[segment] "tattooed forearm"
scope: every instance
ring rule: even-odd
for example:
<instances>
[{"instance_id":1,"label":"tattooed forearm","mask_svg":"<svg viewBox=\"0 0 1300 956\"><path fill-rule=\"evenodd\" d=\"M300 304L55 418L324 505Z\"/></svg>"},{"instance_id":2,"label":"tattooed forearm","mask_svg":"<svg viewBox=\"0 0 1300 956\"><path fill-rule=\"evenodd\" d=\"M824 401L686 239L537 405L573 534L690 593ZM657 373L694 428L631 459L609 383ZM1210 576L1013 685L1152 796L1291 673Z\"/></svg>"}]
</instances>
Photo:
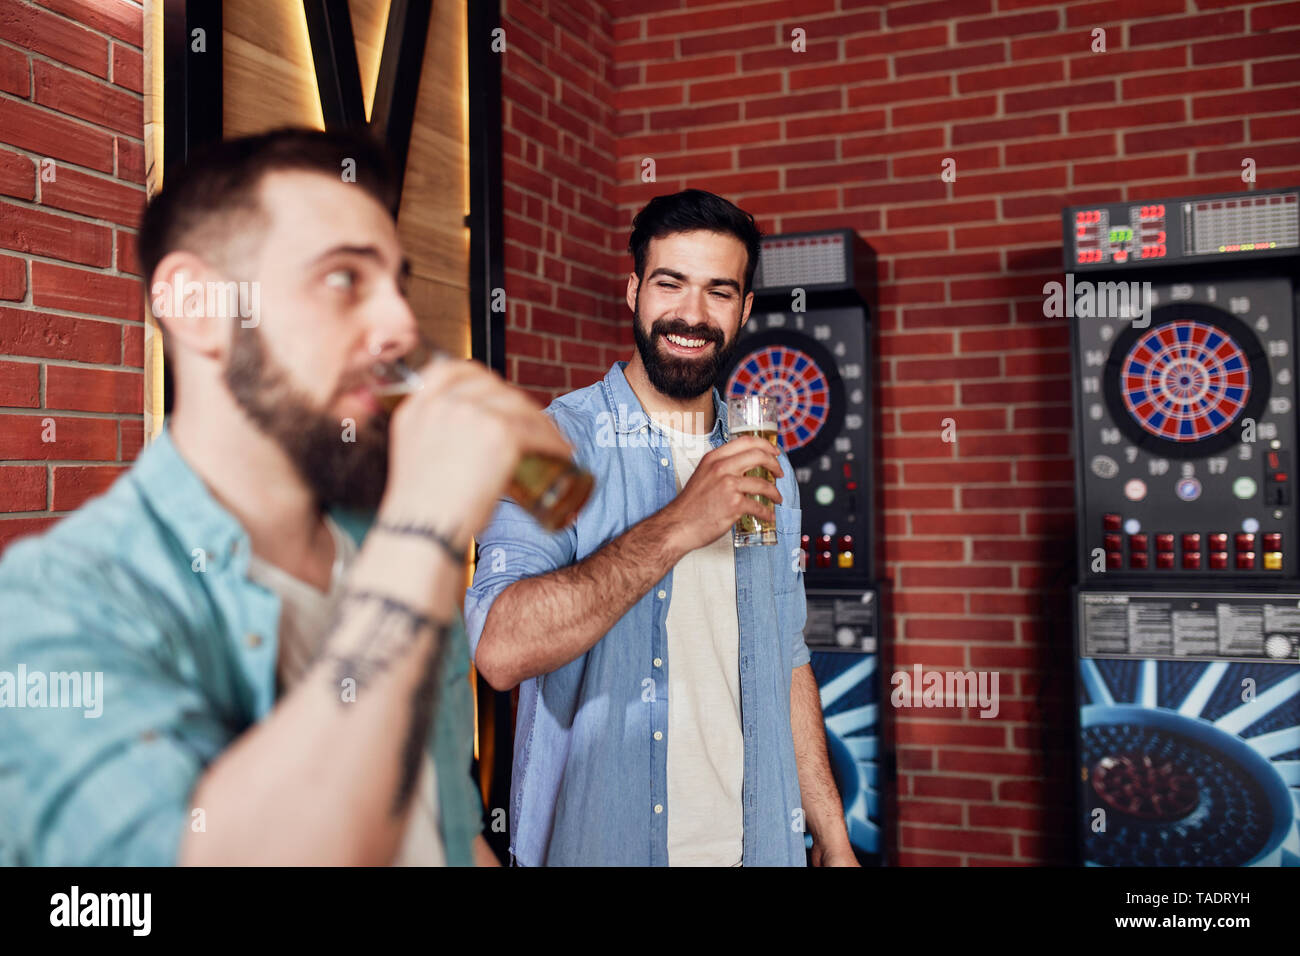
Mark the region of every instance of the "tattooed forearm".
<instances>
[{"instance_id":1,"label":"tattooed forearm","mask_svg":"<svg viewBox=\"0 0 1300 956\"><path fill-rule=\"evenodd\" d=\"M402 814L407 808L419 778L424 750L431 730L437 703L443 654L447 642L440 635L427 652L422 678L412 693L409 723L406 732L401 758L399 784L391 811L394 816Z\"/></svg>"},{"instance_id":2,"label":"tattooed forearm","mask_svg":"<svg viewBox=\"0 0 1300 956\"><path fill-rule=\"evenodd\" d=\"M423 635L434 634L434 645L441 645L447 627L390 596L367 591L349 591L344 594L336 614L336 623L331 630L337 632L345 619L349 621L348 633L355 628L365 631L360 639L341 646L338 633L321 648L318 659L331 665L328 671L331 691L335 696L346 679L354 680L353 690L358 691L402 658Z\"/></svg>"},{"instance_id":3,"label":"tattooed forearm","mask_svg":"<svg viewBox=\"0 0 1300 956\"><path fill-rule=\"evenodd\" d=\"M325 663L331 693L347 704L347 698L338 694L347 679L353 680L353 692L358 691L398 663L424 638L431 638L420 666L420 678L411 694L408 719L399 756L399 778L391 810L394 817L405 813L420 777L422 758L436 711L441 669L448 627L389 595L361 590L345 592L338 609L331 637L317 659Z\"/></svg>"}]
</instances>

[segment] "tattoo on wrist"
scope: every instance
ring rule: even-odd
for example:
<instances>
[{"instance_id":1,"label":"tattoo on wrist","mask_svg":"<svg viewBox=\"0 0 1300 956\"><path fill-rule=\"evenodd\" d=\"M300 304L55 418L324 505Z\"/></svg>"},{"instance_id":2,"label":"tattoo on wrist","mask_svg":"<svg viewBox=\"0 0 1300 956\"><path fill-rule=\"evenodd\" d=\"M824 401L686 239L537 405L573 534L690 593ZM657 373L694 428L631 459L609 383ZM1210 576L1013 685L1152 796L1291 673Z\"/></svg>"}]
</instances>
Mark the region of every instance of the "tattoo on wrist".
<instances>
[{"instance_id":1,"label":"tattoo on wrist","mask_svg":"<svg viewBox=\"0 0 1300 956\"><path fill-rule=\"evenodd\" d=\"M465 565L467 554L467 546L459 546L453 541L453 537L459 537L459 534L446 534L428 525L422 525L408 522L400 523L377 521L373 526L373 530L394 535L418 537L429 541L440 547L454 563Z\"/></svg>"}]
</instances>

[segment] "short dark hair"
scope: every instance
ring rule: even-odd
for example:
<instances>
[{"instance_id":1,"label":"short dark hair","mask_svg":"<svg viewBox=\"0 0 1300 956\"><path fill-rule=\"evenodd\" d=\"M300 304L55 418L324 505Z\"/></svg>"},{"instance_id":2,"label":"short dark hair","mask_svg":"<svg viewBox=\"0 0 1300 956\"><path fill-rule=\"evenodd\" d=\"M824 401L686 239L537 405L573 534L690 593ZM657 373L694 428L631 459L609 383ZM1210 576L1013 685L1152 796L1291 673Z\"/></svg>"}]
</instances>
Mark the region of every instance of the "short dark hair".
<instances>
[{"instance_id":1,"label":"short dark hair","mask_svg":"<svg viewBox=\"0 0 1300 956\"><path fill-rule=\"evenodd\" d=\"M688 189L674 194L656 196L635 215L628 248L634 259L634 270L639 279L643 279L648 248L651 240L678 233L700 230L732 235L746 246L747 258L742 295L750 291L761 248L762 234L751 215L718 195L698 189Z\"/></svg>"},{"instance_id":2,"label":"short dark hair","mask_svg":"<svg viewBox=\"0 0 1300 956\"><path fill-rule=\"evenodd\" d=\"M167 175L162 190L147 204L140 227L138 255L147 288L161 259L210 230L223 237L233 218L259 214L258 192L263 176L276 171L308 171L342 179L348 159L355 163L355 183L396 215L397 191L391 161L382 145L370 135L296 128L285 128L254 135L217 142L201 149L182 168Z\"/></svg>"}]
</instances>

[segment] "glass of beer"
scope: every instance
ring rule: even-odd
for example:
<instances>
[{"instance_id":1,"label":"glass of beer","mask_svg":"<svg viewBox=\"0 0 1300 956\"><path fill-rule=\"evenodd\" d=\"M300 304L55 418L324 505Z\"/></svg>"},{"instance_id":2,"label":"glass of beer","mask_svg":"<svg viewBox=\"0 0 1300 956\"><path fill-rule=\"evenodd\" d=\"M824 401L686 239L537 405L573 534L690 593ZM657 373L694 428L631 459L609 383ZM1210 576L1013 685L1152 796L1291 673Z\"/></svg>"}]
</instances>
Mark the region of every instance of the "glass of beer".
<instances>
[{"instance_id":1,"label":"glass of beer","mask_svg":"<svg viewBox=\"0 0 1300 956\"><path fill-rule=\"evenodd\" d=\"M777 400L769 396L750 394L728 400L728 423L731 440L748 435L754 435L770 442L776 448L778 444L778 415ZM733 546L738 547L757 545L774 545L778 542L774 523L751 515L742 515L733 527ZM770 482L774 481L772 473L767 468L757 467L745 472L746 476L758 477ZM750 497L768 507L772 507L771 499L751 494Z\"/></svg>"},{"instance_id":2,"label":"glass of beer","mask_svg":"<svg viewBox=\"0 0 1300 956\"><path fill-rule=\"evenodd\" d=\"M549 455L525 454L517 464L507 488L507 494L522 507L547 531L553 532L570 524L589 497L594 485L594 476L570 461ZM432 350L416 351L405 359L377 362L371 368L376 381L371 390L389 415L406 396L423 387L421 376L410 366L417 364L421 366L434 357L451 358L447 354Z\"/></svg>"}]
</instances>

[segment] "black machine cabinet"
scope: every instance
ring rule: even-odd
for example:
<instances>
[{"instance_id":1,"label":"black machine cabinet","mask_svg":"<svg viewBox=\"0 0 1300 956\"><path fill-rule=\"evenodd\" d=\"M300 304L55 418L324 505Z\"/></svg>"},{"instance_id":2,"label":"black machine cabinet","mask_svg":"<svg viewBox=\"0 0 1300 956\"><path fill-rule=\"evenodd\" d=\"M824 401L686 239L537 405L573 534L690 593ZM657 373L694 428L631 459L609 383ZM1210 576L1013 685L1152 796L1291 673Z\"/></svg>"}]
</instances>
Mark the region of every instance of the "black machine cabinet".
<instances>
[{"instance_id":1,"label":"black machine cabinet","mask_svg":"<svg viewBox=\"0 0 1300 956\"><path fill-rule=\"evenodd\" d=\"M780 418L779 441L794 469L801 497L802 552L792 556L804 563L808 616L804 634L821 691L831 763L844 805L851 841L862 862L882 863L884 851L881 816L880 681L881 589L875 578L877 562L872 335L876 265L874 252L854 231L848 229L766 237L754 279L755 301L732 360L717 383L724 398L757 392L777 397Z\"/></svg>"},{"instance_id":2,"label":"black machine cabinet","mask_svg":"<svg viewBox=\"0 0 1300 956\"><path fill-rule=\"evenodd\" d=\"M1066 277L1061 299L1072 326L1078 562L1075 613L1082 857L1087 865L1300 865L1300 575L1297 507L1296 322L1300 304L1300 189L1289 189L1067 208L1063 214Z\"/></svg>"}]
</instances>

